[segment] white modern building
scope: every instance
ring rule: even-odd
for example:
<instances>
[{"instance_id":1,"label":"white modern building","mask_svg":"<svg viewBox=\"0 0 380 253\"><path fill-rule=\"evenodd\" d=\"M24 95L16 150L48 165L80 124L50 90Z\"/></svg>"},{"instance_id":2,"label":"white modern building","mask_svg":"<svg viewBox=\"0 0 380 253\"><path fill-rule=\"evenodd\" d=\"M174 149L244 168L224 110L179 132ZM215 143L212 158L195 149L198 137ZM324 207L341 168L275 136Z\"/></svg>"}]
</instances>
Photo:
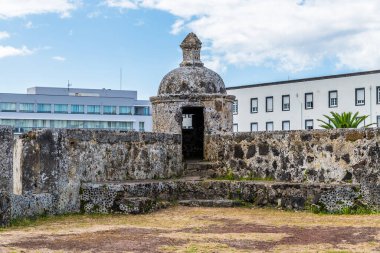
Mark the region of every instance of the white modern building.
<instances>
[{"instance_id":1,"label":"white modern building","mask_svg":"<svg viewBox=\"0 0 380 253\"><path fill-rule=\"evenodd\" d=\"M27 94L14 94L0 93L0 125L5 125L14 126L16 134L25 132L32 129L53 128L75 128L104 129L146 131L151 131L152 127L152 123L150 111L150 102L146 100L137 100L137 91L97 89L58 88L46 87L34 87L27 89Z\"/></svg>"},{"instance_id":2,"label":"white modern building","mask_svg":"<svg viewBox=\"0 0 380 253\"><path fill-rule=\"evenodd\" d=\"M364 124L376 123L380 128L380 70L371 71L293 80L259 84L231 87L227 88L228 94L237 96L233 107L234 119L234 131L244 132L255 131L287 130L308 129L320 129L320 123L317 119L324 119L323 114L329 114L331 111L340 113L345 112L359 112L359 115L370 115Z\"/></svg>"}]
</instances>

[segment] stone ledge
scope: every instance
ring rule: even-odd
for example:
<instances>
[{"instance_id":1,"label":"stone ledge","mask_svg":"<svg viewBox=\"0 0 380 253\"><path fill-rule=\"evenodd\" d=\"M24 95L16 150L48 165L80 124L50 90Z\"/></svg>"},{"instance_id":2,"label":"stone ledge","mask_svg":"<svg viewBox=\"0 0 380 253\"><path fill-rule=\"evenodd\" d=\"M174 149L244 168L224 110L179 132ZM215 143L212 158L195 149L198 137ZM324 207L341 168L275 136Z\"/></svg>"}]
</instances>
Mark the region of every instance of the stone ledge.
<instances>
[{"instance_id":1,"label":"stone ledge","mask_svg":"<svg viewBox=\"0 0 380 253\"><path fill-rule=\"evenodd\" d=\"M194 207L233 207L242 206L243 204L243 202L236 200L221 199L211 200L205 200L199 199L201 200L193 199L191 200L182 200L177 203L180 205Z\"/></svg>"},{"instance_id":2,"label":"stone ledge","mask_svg":"<svg viewBox=\"0 0 380 253\"><path fill-rule=\"evenodd\" d=\"M111 183L86 183L82 184L81 204L82 208L85 212L97 212L91 208L95 206L104 213L120 213L120 205L125 199L142 198L148 198L158 202L163 201L175 203L187 200L187 203L202 203L209 204L216 200L220 200L244 202L259 206L273 207L294 210L303 210L315 206L328 212L334 212L346 207L351 207L359 202L365 205L366 203L361 194L359 185L353 184L309 184L280 182L254 181L192 180L187 180L179 179L178 180L148 181Z\"/></svg>"}]
</instances>

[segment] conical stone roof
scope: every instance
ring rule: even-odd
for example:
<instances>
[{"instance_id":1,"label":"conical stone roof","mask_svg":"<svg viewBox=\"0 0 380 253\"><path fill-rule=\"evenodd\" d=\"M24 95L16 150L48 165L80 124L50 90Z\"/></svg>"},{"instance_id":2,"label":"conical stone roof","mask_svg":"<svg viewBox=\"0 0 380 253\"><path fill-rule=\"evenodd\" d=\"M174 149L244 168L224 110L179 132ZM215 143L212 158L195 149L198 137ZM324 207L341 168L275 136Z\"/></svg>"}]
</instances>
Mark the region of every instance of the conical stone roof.
<instances>
[{"instance_id":1,"label":"conical stone roof","mask_svg":"<svg viewBox=\"0 0 380 253\"><path fill-rule=\"evenodd\" d=\"M226 91L224 83L221 77L215 72L205 67L204 66L200 58L200 54L202 42L199 39L194 33L189 33L180 46L183 52L183 60L179 68L177 68L168 73L162 80L159 88L158 95L168 95L172 94L175 95L204 94L226 94Z\"/></svg>"}]
</instances>

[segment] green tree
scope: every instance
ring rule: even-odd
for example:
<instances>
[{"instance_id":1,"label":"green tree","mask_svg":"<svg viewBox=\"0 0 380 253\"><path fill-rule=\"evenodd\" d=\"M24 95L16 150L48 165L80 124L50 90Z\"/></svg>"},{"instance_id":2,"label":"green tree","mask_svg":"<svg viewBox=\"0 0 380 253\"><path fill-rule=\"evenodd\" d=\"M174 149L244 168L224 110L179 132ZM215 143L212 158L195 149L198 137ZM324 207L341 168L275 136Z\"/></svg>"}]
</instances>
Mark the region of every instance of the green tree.
<instances>
[{"instance_id":1,"label":"green tree","mask_svg":"<svg viewBox=\"0 0 380 253\"><path fill-rule=\"evenodd\" d=\"M369 115L359 116L358 117L359 111L352 115L352 112L344 112L340 114L334 112L330 112L330 116L326 115L322 115L327 119L328 119L329 123L323 120L319 119L317 120L323 123L323 124L319 126L326 129L343 128L358 128L359 124L361 124L366 119L370 116ZM373 122L373 124L365 125L364 128L368 128L370 126L374 124Z\"/></svg>"}]
</instances>

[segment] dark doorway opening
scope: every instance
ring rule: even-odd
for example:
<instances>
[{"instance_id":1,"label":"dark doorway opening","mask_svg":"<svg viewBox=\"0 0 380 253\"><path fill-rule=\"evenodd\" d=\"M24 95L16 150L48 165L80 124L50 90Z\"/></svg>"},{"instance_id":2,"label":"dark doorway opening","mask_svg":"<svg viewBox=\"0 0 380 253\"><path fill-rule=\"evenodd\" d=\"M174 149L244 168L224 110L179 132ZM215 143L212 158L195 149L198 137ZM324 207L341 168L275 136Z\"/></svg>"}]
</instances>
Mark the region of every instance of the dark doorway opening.
<instances>
[{"instance_id":1,"label":"dark doorway opening","mask_svg":"<svg viewBox=\"0 0 380 253\"><path fill-rule=\"evenodd\" d=\"M204 120L203 107L183 107L182 110L182 115L183 119L182 126L182 149L183 155L185 160L196 159L203 159L204 143Z\"/></svg>"}]
</instances>

